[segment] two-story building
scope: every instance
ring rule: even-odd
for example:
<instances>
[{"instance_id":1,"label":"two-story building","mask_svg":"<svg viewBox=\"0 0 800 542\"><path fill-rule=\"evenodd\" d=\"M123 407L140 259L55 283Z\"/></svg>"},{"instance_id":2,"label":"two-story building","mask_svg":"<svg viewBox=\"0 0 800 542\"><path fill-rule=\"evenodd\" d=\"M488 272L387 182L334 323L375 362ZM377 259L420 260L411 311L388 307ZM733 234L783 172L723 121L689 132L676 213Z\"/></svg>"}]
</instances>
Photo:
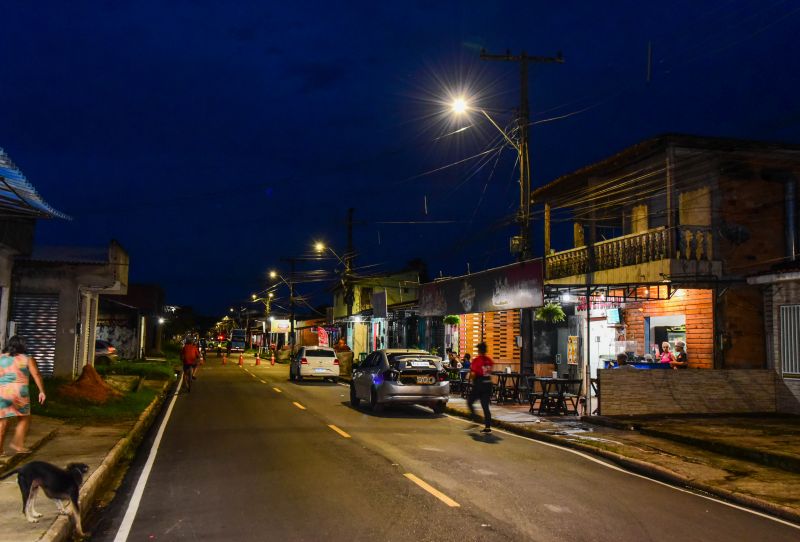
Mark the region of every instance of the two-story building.
<instances>
[{"instance_id":1,"label":"two-story building","mask_svg":"<svg viewBox=\"0 0 800 542\"><path fill-rule=\"evenodd\" d=\"M762 292L758 284L748 284L747 279L795 258L798 244L797 203L797 175L800 171L800 146L683 135L665 135L638 143L612 156L555 180L533 192L533 203L542 206L544 219L545 281L549 297L576 304L581 349L585 358L587 347L593 368L619 351L658 357L664 340L673 346L678 339L685 341L690 368L765 369L768 365Z\"/></svg>"}]
</instances>

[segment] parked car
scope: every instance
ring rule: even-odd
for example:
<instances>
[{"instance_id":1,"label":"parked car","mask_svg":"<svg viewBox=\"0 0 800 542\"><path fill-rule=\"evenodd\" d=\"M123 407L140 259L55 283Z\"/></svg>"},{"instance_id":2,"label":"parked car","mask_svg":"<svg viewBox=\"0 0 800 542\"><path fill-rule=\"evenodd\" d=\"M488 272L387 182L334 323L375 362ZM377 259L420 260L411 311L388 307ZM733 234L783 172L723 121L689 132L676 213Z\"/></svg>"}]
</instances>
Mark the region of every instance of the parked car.
<instances>
[{"instance_id":1,"label":"parked car","mask_svg":"<svg viewBox=\"0 0 800 542\"><path fill-rule=\"evenodd\" d=\"M338 379L340 370L339 361L333 348L318 346L302 346L291 360L290 367L290 380L295 381L299 381L309 377L314 377L336 381Z\"/></svg>"},{"instance_id":2,"label":"parked car","mask_svg":"<svg viewBox=\"0 0 800 542\"><path fill-rule=\"evenodd\" d=\"M110 343L106 341L97 339L95 345L95 356L94 365L108 365L118 361L118 355L115 347Z\"/></svg>"},{"instance_id":3,"label":"parked car","mask_svg":"<svg viewBox=\"0 0 800 542\"><path fill-rule=\"evenodd\" d=\"M352 406L357 408L362 400L368 401L373 411L378 412L386 405L395 404L421 404L431 407L437 415L443 413L449 398L449 383L447 373L443 368L441 359L423 350L399 349L383 349L371 353L365 360L354 367L352 381L350 387L350 401Z\"/></svg>"}]
</instances>

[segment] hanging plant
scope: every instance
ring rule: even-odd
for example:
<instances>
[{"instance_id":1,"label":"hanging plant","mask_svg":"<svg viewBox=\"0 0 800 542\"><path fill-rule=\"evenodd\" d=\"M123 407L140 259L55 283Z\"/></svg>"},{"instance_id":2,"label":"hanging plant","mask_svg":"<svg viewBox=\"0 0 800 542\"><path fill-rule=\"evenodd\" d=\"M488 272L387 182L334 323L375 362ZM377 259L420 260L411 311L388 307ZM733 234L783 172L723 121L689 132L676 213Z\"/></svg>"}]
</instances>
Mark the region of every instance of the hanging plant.
<instances>
[{"instance_id":1,"label":"hanging plant","mask_svg":"<svg viewBox=\"0 0 800 542\"><path fill-rule=\"evenodd\" d=\"M460 324L460 317L457 315L446 315L443 320L444 324L450 325L454 326Z\"/></svg>"},{"instance_id":2,"label":"hanging plant","mask_svg":"<svg viewBox=\"0 0 800 542\"><path fill-rule=\"evenodd\" d=\"M549 323L559 323L565 321L566 315L559 303L550 302L536 310L535 314L536 320L543 321Z\"/></svg>"}]
</instances>

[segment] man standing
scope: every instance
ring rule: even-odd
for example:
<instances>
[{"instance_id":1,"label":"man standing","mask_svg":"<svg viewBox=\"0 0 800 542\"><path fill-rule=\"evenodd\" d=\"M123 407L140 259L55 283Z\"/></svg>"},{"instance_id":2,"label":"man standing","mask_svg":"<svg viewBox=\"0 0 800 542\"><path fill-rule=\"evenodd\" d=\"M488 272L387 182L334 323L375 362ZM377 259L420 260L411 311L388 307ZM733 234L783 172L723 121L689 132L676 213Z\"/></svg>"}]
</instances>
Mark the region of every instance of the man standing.
<instances>
[{"instance_id":1,"label":"man standing","mask_svg":"<svg viewBox=\"0 0 800 542\"><path fill-rule=\"evenodd\" d=\"M490 402L492 391L492 387L491 374L493 366L493 360L487 355L487 345L482 342L477 345L478 355L472 361L470 367L470 376L473 385L467 403L471 416L475 417L475 412L473 404L479 398L483 410L485 427L481 432L486 433L491 433L491 423Z\"/></svg>"}]
</instances>

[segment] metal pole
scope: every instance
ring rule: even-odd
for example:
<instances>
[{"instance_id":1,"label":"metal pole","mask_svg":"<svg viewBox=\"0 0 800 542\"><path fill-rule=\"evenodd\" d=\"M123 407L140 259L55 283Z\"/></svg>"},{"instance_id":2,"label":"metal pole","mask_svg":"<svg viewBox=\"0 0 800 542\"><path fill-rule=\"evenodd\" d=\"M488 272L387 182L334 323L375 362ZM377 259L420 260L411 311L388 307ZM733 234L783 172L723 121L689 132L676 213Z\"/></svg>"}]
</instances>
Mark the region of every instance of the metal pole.
<instances>
[{"instance_id":1,"label":"metal pole","mask_svg":"<svg viewBox=\"0 0 800 542\"><path fill-rule=\"evenodd\" d=\"M590 359L591 331L591 326L590 313L591 309L590 302L590 287L587 279L586 294L586 317L587 321L586 328L586 357L584 381L584 390L586 390L586 403L588 415L592 414L591 383L591 363Z\"/></svg>"},{"instance_id":2,"label":"metal pole","mask_svg":"<svg viewBox=\"0 0 800 542\"><path fill-rule=\"evenodd\" d=\"M289 279L290 292L290 351L292 355L294 354L295 338L295 300L294 281L293 279L295 271L295 260L290 258L290 281Z\"/></svg>"}]
</instances>

